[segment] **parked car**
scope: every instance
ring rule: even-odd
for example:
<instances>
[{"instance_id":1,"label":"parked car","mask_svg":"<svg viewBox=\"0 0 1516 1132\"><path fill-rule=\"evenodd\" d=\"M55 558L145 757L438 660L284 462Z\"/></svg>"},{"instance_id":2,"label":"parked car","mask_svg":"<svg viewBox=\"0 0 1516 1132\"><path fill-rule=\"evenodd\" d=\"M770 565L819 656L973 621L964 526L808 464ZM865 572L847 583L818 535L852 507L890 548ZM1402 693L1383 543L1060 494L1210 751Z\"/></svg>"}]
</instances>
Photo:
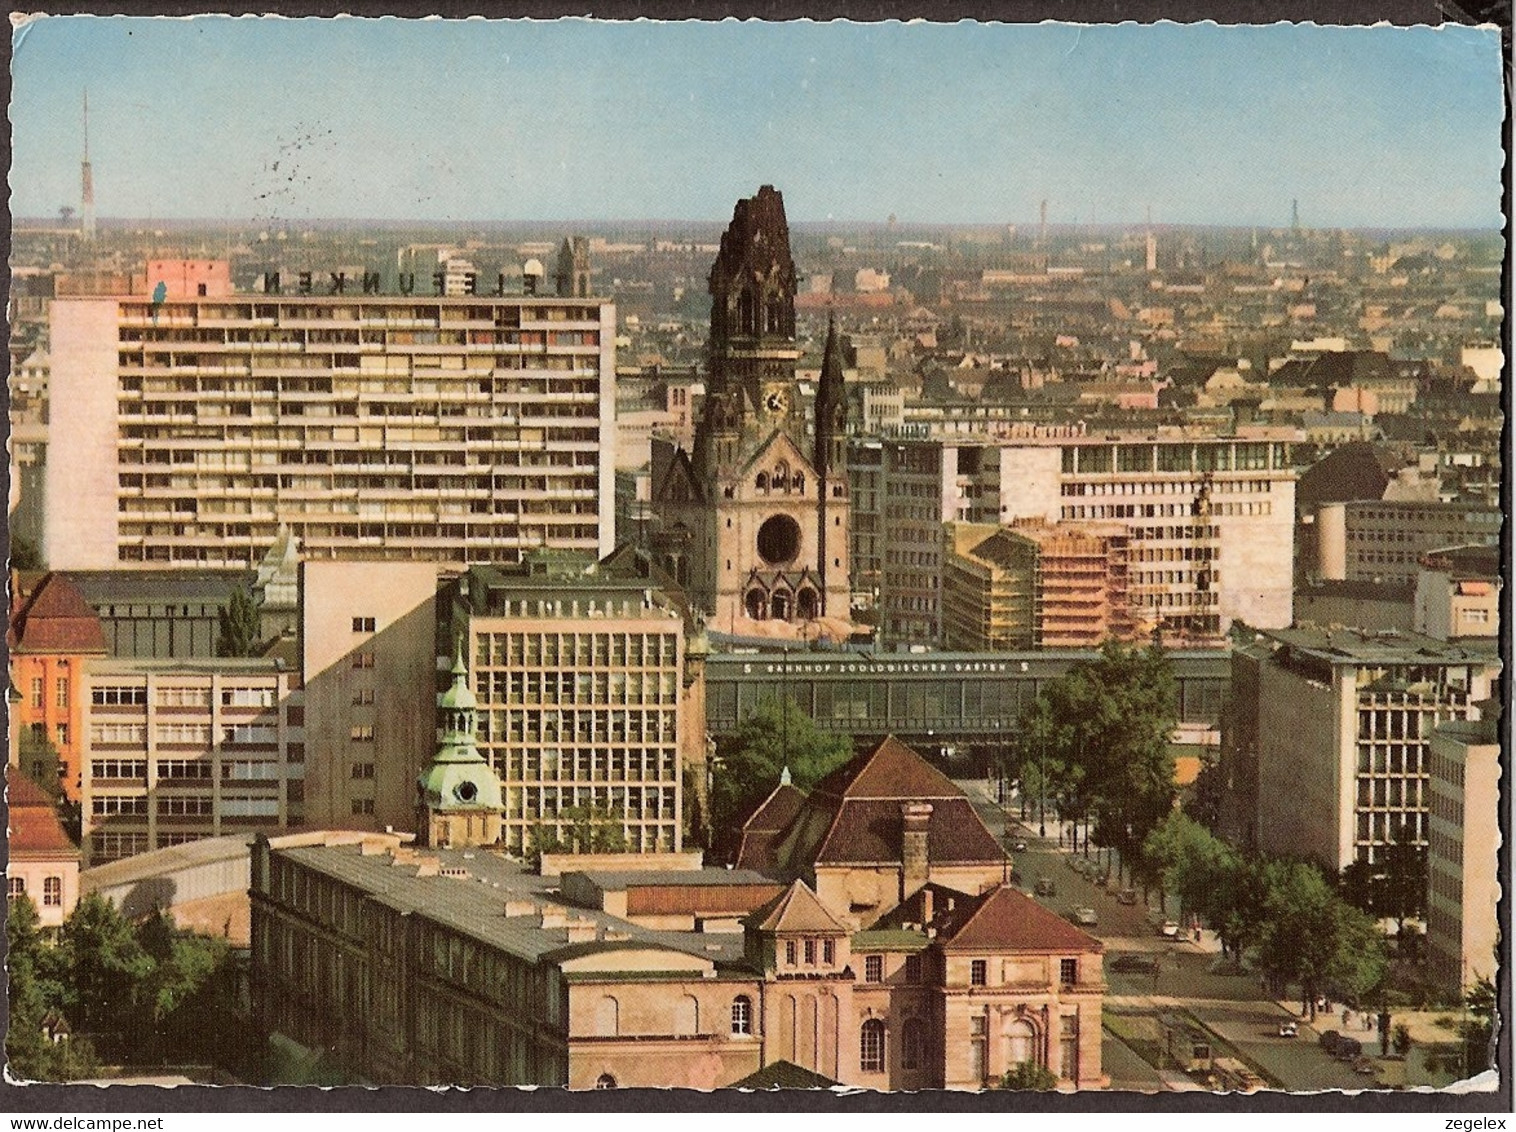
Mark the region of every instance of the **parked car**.
<instances>
[{"instance_id":1,"label":"parked car","mask_svg":"<svg viewBox=\"0 0 1516 1132\"><path fill-rule=\"evenodd\" d=\"M1036 883L1034 891L1036 895L1046 897L1056 895L1056 886L1051 877L1041 877Z\"/></svg>"},{"instance_id":2,"label":"parked car","mask_svg":"<svg viewBox=\"0 0 1516 1132\"><path fill-rule=\"evenodd\" d=\"M1027 845L1026 840L1018 838L1013 843L1012 848L1014 852L1022 852L1026 851Z\"/></svg>"},{"instance_id":3,"label":"parked car","mask_svg":"<svg viewBox=\"0 0 1516 1132\"><path fill-rule=\"evenodd\" d=\"M1158 929L1160 935L1166 938L1172 939L1177 937L1179 932L1179 925L1177 921L1170 919L1166 919L1160 925Z\"/></svg>"},{"instance_id":4,"label":"parked car","mask_svg":"<svg viewBox=\"0 0 1516 1132\"><path fill-rule=\"evenodd\" d=\"M1096 926L1098 923L1098 917L1095 909L1088 907L1079 907L1074 914L1074 919L1076 923L1082 926Z\"/></svg>"},{"instance_id":5,"label":"parked car","mask_svg":"<svg viewBox=\"0 0 1516 1132\"><path fill-rule=\"evenodd\" d=\"M1138 897L1137 893L1134 889L1128 888L1120 891L1117 898L1119 903L1126 905L1135 905L1138 901Z\"/></svg>"},{"instance_id":6,"label":"parked car","mask_svg":"<svg viewBox=\"0 0 1516 1132\"><path fill-rule=\"evenodd\" d=\"M1363 1075L1373 1075L1377 1073L1377 1068L1374 1062L1370 1058L1363 1056L1359 1056L1353 1063L1353 1068L1356 1073Z\"/></svg>"},{"instance_id":7,"label":"parked car","mask_svg":"<svg viewBox=\"0 0 1516 1132\"><path fill-rule=\"evenodd\" d=\"M1107 886L1111 878L1109 872L1101 872L1093 878L1093 882L1096 886L1103 887Z\"/></svg>"},{"instance_id":8,"label":"parked car","mask_svg":"<svg viewBox=\"0 0 1516 1132\"><path fill-rule=\"evenodd\" d=\"M1278 1028L1278 1036L1285 1038L1297 1038L1299 1031L1299 1027L1297 1022L1293 1021L1288 1021L1281 1024Z\"/></svg>"}]
</instances>

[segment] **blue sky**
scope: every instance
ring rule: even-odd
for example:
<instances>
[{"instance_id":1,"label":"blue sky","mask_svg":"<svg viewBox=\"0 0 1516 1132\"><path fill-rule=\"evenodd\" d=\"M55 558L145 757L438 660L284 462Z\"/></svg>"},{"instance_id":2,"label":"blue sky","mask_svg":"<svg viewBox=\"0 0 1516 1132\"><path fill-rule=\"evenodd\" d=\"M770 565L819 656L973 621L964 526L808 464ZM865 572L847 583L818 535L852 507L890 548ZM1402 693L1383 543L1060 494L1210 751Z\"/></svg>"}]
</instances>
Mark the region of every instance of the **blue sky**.
<instances>
[{"instance_id":1,"label":"blue sky","mask_svg":"<svg viewBox=\"0 0 1516 1132\"><path fill-rule=\"evenodd\" d=\"M1150 206L1157 222L1285 225L1294 197L1308 226L1499 225L1502 103L1499 34L1484 29L1050 25L425 21L342 19L46 17L14 33L12 213L44 217L78 204L82 90L90 89L90 145L99 215L140 218L509 220L538 219L725 219L734 200L769 182L784 190L790 219L1028 223L1046 198L1051 222L1138 222Z\"/></svg>"}]
</instances>

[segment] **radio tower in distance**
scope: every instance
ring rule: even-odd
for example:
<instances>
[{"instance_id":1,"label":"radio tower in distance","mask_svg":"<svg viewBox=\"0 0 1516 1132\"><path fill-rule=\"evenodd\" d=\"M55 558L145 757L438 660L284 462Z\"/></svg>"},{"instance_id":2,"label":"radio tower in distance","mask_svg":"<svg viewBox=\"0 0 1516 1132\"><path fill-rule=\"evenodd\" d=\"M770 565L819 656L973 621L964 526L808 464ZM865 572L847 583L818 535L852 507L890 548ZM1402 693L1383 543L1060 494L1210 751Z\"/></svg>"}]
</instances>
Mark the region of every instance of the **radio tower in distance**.
<instances>
[{"instance_id":1,"label":"radio tower in distance","mask_svg":"<svg viewBox=\"0 0 1516 1132\"><path fill-rule=\"evenodd\" d=\"M81 173L82 190L81 213L82 235L85 240L93 240L96 233L95 205L92 172L88 149L88 99L86 90L84 94L84 146Z\"/></svg>"}]
</instances>

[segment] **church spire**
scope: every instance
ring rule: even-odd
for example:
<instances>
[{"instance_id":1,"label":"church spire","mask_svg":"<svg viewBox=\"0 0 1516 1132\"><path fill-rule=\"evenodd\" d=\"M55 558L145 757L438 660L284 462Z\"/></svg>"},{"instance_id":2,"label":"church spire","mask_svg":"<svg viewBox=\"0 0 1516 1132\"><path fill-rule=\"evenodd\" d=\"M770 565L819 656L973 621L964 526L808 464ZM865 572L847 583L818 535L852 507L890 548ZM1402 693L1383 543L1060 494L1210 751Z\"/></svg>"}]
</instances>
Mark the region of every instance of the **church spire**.
<instances>
[{"instance_id":1,"label":"church spire","mask_svg":"<svg viewBox=\"0 0 1516 1132\"><path fill-rule=\"evenodd\" d=\"M452 670L453 684L438 700L443 733L434 760L418 779L418 832L426 845L437 847L495 844L500 837L503 808L499 779L476 747L476 719L478 702L469 685L461 638Z\"/></svg>"}]
</instances>

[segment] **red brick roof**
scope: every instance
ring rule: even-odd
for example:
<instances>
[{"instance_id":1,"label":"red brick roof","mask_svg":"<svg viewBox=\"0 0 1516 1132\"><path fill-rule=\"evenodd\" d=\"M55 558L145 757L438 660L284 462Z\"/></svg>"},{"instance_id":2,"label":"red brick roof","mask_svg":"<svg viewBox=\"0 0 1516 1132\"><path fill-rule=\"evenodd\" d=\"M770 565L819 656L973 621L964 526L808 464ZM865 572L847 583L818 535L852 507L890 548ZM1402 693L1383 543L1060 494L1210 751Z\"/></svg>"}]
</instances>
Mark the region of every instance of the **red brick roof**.
<instances>
[{"instance_id":1,"label":"red brick roof","mask_svg":"<svg viewBox=\"0 0 1516 1132\"><path fill-rule=\"evenodd\" d=\"M750 914L743 922L761 931L822 933L845 935L847 930L802 881L796 880L782 893Z\"/></svg>"},{"instance_id":2,"label":"red brick roof","mask_svg":"<svg viewBox=\"0 0 1516 1132\"><path fill-rule=\"evenodd\" d=\"M805 800L805 794L789 783L781 783L758 807L744 825L744 831L764 831L777 832L785 828L798 812Z\"/></svg>"},{"instance_id":3,"label":"red brick roof","mask_svg":"<svg viewBox=\"0 0 1516 1132\"><path fill-rule=\"evenodd\" d=\"M853 760L818 783L814 792L852 799L900 799L929 800L939 798L964 798L964 794L953 782L909 747L893 736L888 736L868 755Z\"/></svg>"},{"instance_id":4,"label":"red brick roof","mask_svg":"<svg viewBox=\"0 0 1516 1132\"><path fill-rule=\"evenodd\" d=\"M958 902L948 915L946 924L938 931L944 951L977 951L1098 952L1103 948L1100 942L1012 887L1002 886L987 893Z\"/></svg>"},{"instance_id":5,"label":"red brick roof","mask_svg":"<svg viewBox=\"0 0 1516 1132\"><path fill-rule=\"evenodd\" d=\"M880 863L899 863L902 857L903 839L902 801L912 800L909 795L891 799L845 800L813 859L817 865ZM966 798L934 799L927 825L928 859L933 866L944 864L1000 862L1005 858L1003 849Z\"/></svg>"},{"instance_id":6,"label":"red brick roof","mask_svg":"<svg viewBox=\"0 0 1516 1132\"><path fill-rule=\"evenodd\" d=\"M103 654L108 650L99 618L74 585L63 574L51 573L39 584L29 600L12 621L8 635L8 642L14 652L75 655L84 654Z\"/></svg>"},{"instance_id":7,"label":"red brick roof","mask_svg":"<svg viewBox=\"0 0 1516 1132\"><path fill-rule=\"evenodd\" d=\"M78 858L79 851L63 830L52 802L42 790L15 767L7 766L5 780L7 792L9 852L12 858L56 858L60 856Z\"/></svg>"}]
</instances>

